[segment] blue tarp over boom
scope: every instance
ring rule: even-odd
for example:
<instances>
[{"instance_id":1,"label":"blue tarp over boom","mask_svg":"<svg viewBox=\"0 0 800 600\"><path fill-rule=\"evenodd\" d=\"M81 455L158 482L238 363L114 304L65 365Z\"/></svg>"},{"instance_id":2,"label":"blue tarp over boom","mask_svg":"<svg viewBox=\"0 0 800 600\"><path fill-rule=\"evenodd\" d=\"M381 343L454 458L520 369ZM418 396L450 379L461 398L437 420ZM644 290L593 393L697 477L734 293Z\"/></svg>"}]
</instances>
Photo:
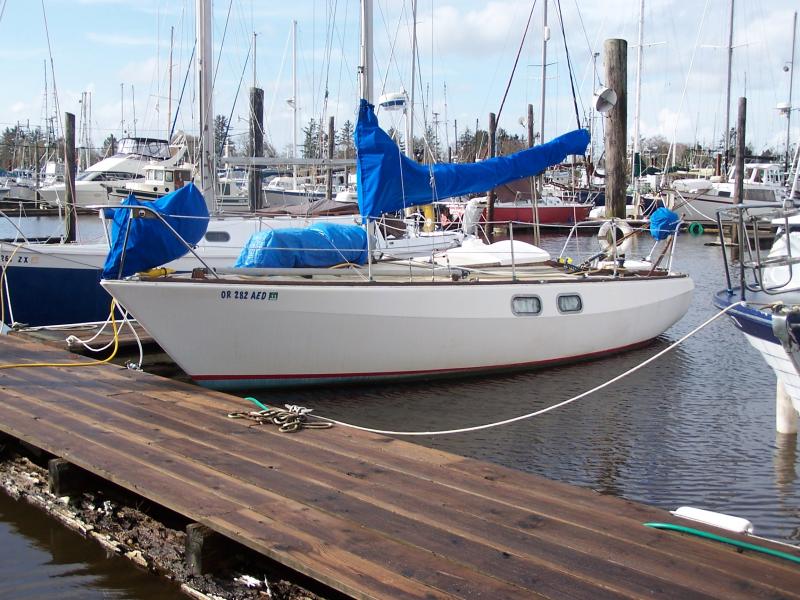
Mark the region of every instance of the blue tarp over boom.
<instances>
[{"instance_id":1,"label":"blue tarp over boom","mask_svg":"<svg viewBox=\"0 0 800 600\"><path fill-rule=\"evenodd\" d=\"M539 174L549 166L558 164L571 154L583 155L590 140L588 131L584 129L574 130L547 143L506 156L498 157L474 163L422 165L403 155L396 143L380 128L372 105L362 98L356 131L358 199L361 216L374 219L385 213L398 211L409 206L428 204L434 201L467 194L485 192L504 183Z\"/></svg>"},{"instance_id":2,"label":"blue tarp over boom","mask_svg":"<svg viewBox=\"0 0 800 600\"><path fill-rule=\"evenodd\" d=\"M103 279L115 279L163 265L188 253L186 246L157 218L134 218L131 223L126 245L126 234L132 211L128 209L107 209L113 212L111 235L111 247L103 269ZM203 195L193 183L188 184L152 202L138 201L132 193L121 204L127 206L147 206L160 213L167 223L190 245L195 245L202 239L208 227L209 215ZM124 265L122 262L124 247Z\"/></svg>"},{"instance_id":3,"label":"blue tarp over boom","mask_svg":"<svg viewBox=\"0 0 800 600\"><path fill-rule=\"evenodd\" d=\"M236 268L274 268L329 267L344 263L365 264L367 257L367 237L365 229L361 226L330 223L317 223L305 228L286 228L267 230L253 234L244 247L235 265Z\"/></svg>"}]
</instances>

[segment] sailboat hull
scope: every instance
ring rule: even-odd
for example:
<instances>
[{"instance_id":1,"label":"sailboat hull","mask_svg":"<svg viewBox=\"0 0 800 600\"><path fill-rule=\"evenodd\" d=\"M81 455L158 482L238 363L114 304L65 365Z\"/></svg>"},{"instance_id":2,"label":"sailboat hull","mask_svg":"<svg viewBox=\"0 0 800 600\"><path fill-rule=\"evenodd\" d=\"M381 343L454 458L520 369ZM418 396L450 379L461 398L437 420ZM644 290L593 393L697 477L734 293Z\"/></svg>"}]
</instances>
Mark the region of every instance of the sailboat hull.
<instances>
[{"instance_id":1,"label":"sailboat hull","mask_svg":"<svg viewBox=\"0 0 800 600\"><path fill-rule=\"evenodd\" d=\"M479 372L528 368L597 357L645 343L661 334L686 313L694 285L687 276L652 279L516 283L455 282L438 284L314 283L274 282L252 283L179 280L149 281L128 280L103 282L104 287L128 308L169 354L197 383L218 389L308 385L469 374ZM540 314L515 314L512 300L518 296L539 298ZM579 312L560 313L559 296L580 296L582 307Z\"/></svg>"}]
</instances>

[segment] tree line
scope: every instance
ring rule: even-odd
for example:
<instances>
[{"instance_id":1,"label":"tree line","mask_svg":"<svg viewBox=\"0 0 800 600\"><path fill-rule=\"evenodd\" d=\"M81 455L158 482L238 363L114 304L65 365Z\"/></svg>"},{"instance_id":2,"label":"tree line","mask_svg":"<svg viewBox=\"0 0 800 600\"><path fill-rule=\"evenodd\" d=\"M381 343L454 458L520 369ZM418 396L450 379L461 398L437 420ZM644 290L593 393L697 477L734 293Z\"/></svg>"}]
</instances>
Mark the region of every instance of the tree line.
<instances>
[{"instance_id":1,"label":"tree line","mask_svg":"<svg viewBox=\"0 0 800 600\"><path fill-rule=\"evenodd\" d=\"M0 168L7 170L18 168L31 168L48 160L61 160L64 155L64 137L48 136L40 127L32 128L19 125L4 128L0 136ZM446 149L432 126L428 125L423 135L414 137L414 158L420 162L473 162L487 158L489 153L489 138L487 130L467 128L460 133L452 149ZM234 156L252 156L249 135L236 136L225 115L217 115L214 120L217 157L222 157L227 152ZM328 138L318 120L312 117L302 131L302 140L297 153L303 158L323 158L327 156ZM708 162L724 144L724 134L713 148L697 144L677 143L674 150L676 165L685 166L702 162L701 156ZM663 135L645 137L641 142L641 165L663 168L671 144ZM355 159L354 124L348 119L334 134L334 158ZM499 127L496 138L497 155L507 155L527 147L527 141L518 134L511 134ZM107 136L100 146L87 149L91 163L110 155L116 150L118 138L112 134ZM393 127L386 131L404 153L406 146L404 135ZM277 158L278 152L264 136L264 156ZM768 148L759 155L763 158L781 157L782 149ZM196 155L197 136L186 135L191 156ZM730 135L731 158L735 147L736 132L732 127ZM754 156L753 146L748 144L745 151L748 156Z\"/></svg>"}]
</instances>

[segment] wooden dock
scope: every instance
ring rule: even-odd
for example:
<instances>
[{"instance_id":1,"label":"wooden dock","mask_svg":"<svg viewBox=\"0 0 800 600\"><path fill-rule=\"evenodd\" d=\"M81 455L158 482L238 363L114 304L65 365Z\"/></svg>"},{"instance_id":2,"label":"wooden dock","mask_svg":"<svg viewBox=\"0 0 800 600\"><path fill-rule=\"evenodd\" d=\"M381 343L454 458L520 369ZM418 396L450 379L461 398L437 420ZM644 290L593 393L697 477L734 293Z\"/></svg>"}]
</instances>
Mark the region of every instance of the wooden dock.
<instances>
[{"instance_id":1,"label":"wooden dock","mask_svg":"<svg viewBox=\"0 0 800 600\"><path fill-rule=\"evenodd\" d=\"M226 417L228 411L247 410L250 404L236 397L109 365L74 369L38 368L0 369L0 430L66 460L206 526L333 589L355 598L679 598L800 598L800 569L795 563L751 552L737 553L731 546L643 526L644 521L680 522L666 512L528 474L393 439L340 427L289 434ZM52 347L18 337L0 336L1 364L86 360Z\"/></svg>"},{"instance_id":2,"label":"wooden dock","mask_svg":"<svg viewBox=\"0 0 800 600\"><path fill-rule=\"evenodd\" d=\"M63 348L75 353L95 358L108 356L110 350L104 350L96 352L79 343L71 343L67 341L71 335L81 340L88 340L94 338L90 344L91 348L103 348L113 342L113 331L111 325L102 326L98 325L85 325L76 327L54 327L12 330L8 334L12 336L20 336L59 348ZM150 353L154 351L160 351L160 347L143 327L134 321L130 327L126 325L119 328L117 337L119 352L129 352L138 351L139 344ZM135 330L135 334L130 330L131 326Z\"/></svg>"}]
</instances>

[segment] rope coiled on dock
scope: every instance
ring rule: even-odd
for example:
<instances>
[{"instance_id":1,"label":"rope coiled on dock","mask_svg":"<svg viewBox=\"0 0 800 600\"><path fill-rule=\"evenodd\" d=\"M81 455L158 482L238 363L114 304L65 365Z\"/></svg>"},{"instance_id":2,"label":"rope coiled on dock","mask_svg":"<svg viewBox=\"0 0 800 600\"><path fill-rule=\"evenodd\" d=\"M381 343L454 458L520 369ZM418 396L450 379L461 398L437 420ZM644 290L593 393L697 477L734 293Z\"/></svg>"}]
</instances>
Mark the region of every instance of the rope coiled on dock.
<instances>
[{"instance_id":1,"label":"rope coiled on dock","mask_svg":"<svg viewBox=\"0 0 800 600\"><path fill-rule=\"evenodd\" d=\"M334 427L332 423L319 421L309 422L307 416L311 409L295 405L286 405L285 409L265 406L253 398L246 398L263 408L258 411L241 411L228 413L228 417L234 419L245 419L250 420L259 425L272 424L278 426L280 433L293 433L305 429L328 429Z\"/></svg>"}]
</instances>

